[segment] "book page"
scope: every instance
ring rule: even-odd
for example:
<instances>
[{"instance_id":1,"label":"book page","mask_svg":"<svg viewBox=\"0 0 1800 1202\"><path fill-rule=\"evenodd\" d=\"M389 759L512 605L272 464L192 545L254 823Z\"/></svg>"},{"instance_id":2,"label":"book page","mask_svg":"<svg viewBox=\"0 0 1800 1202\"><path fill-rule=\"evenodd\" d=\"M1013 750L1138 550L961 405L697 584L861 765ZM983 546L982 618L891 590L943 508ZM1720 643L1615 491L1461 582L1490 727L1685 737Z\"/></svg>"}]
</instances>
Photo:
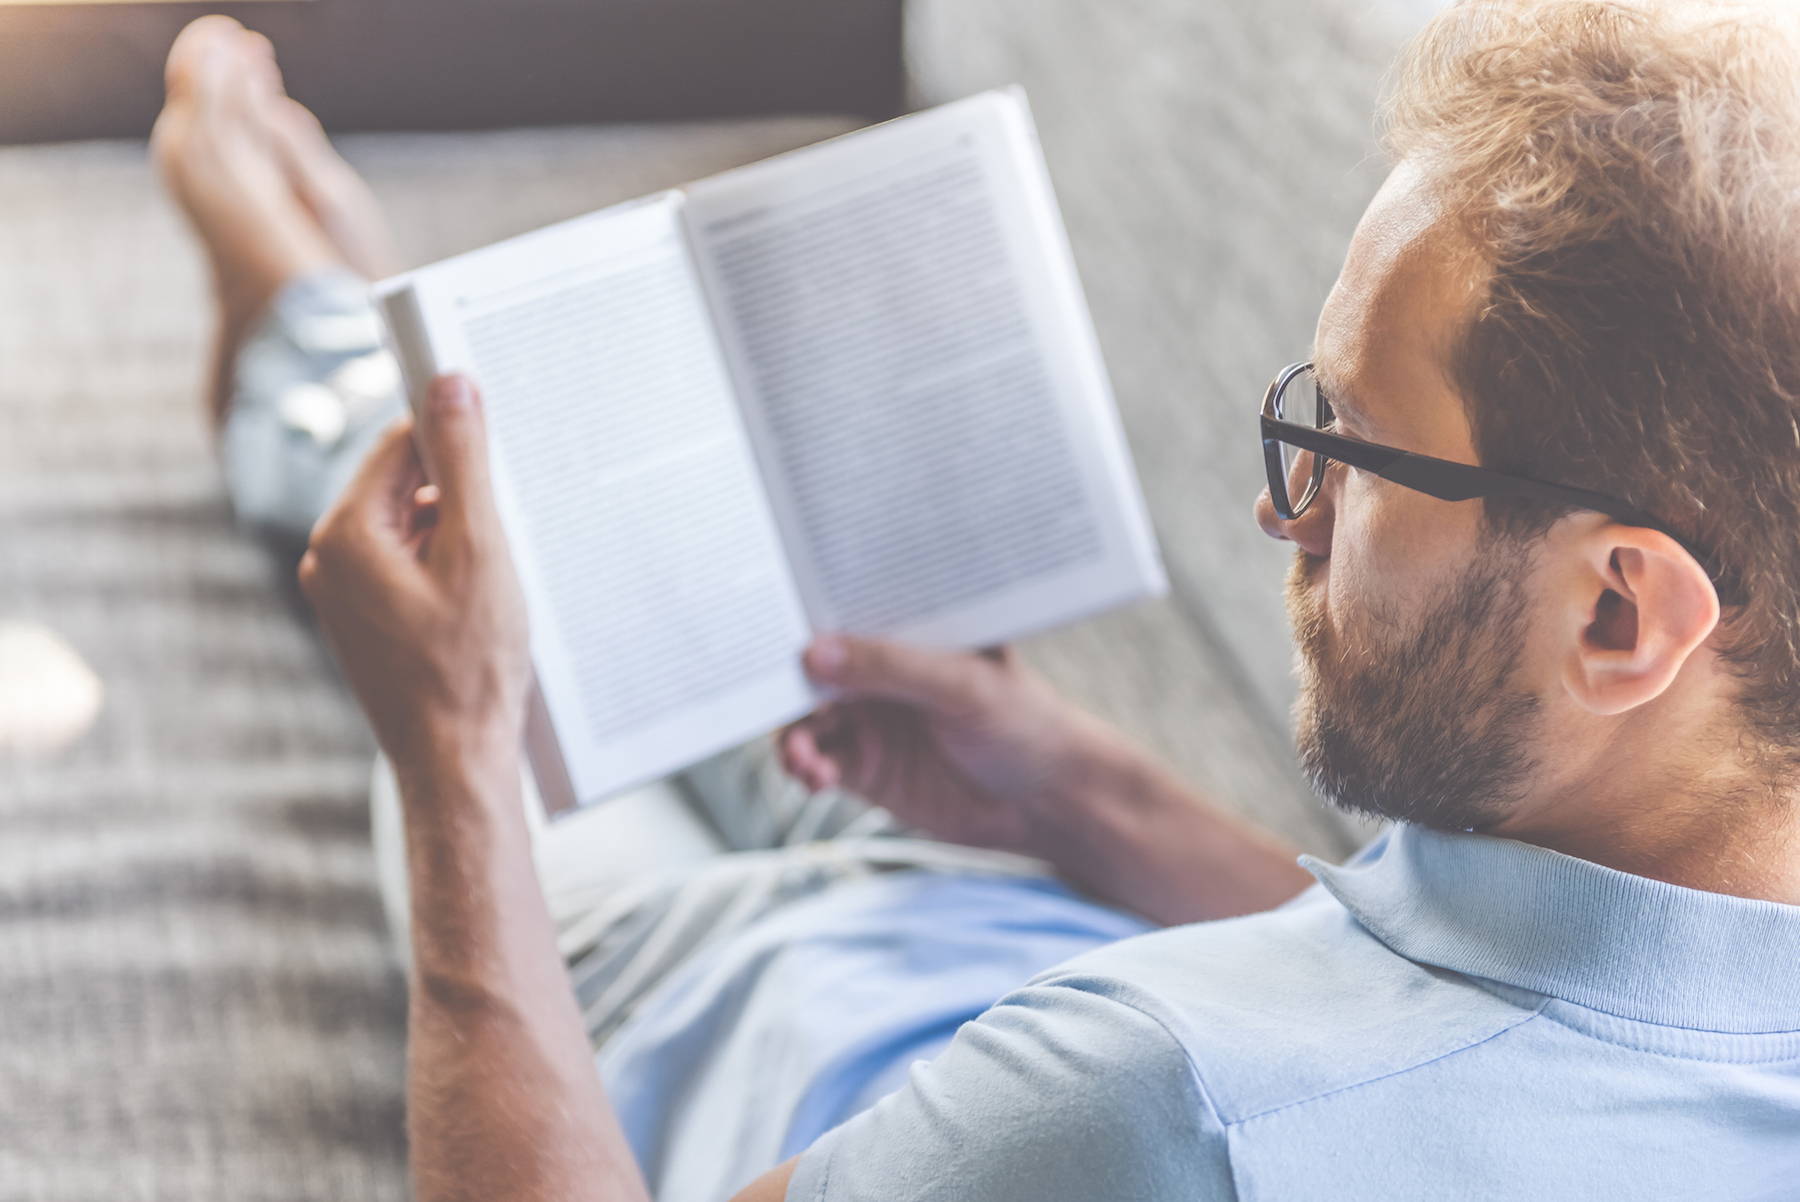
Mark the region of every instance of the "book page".
<instances>
[{"instance_id":1,"label":"book page","mask_svg":"<svg viewBox=\"0 0 1800 1202\"><path fill-rule=\"evenodd\" d=\"M483 388L502 514L530 606L538 680L575 799L583 804L686 765L801 713L814 699L797 666L808 629L681 232L677 197L596 215L434 266L410 278L438 371L468 370Z\"/></svg>"},{"instance_id":2,"label":"book page","mask_svg":"<svg viewBox=\"0 0 1800 1202\"><path fill-rule=\"evenodd\" d=\"M941 645L983 645L1016 637L1162 590L1165 581L1023 96L996 92L694 185L686 216L814 628L881 634Z\"/></svg>"}]
</instances>

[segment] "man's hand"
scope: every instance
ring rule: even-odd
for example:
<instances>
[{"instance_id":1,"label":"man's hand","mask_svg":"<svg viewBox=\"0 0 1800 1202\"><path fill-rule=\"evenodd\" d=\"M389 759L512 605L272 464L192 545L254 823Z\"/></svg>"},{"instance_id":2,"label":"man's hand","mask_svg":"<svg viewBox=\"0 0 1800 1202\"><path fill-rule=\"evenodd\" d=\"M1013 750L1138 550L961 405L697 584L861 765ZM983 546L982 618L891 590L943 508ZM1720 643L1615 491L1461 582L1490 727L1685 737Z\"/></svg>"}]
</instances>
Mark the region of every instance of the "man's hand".
<instances>
[{"instance_id":1,"label":"man's hand","mask_svg":"<svg viewBox=\"0 0 1800 1202\"><path fill-rule=\"evenodd\" d=\"M933 651L874 640L828 636L809 649L804 663L815 682L838 691L841 699L784 731L779 744L785 769L809 788L841 787L883 806L903 821L946 841L1045 856L1054 852L1044 841L1071 809L1090 801L1099 776L1115 772L1135 754L1119 736L1069 703L1006 649L978 654Z\"/></svg>"},{"instance_id":2,"label":"man's hand","mask_svg":"<svg viewBox=\"0 0 1800 1202\"><path fill-rule=\"evenodd\" d=\"M332 512L318 526L301 567L301 582L397 773L406 807L413 980L409 1001L408 1123L414 1194L422 1202L497 1197L532 1202L646 1202L647 1191L601 1085L535 872L520 794L519 745L530 679L525 610L492 498L483 416L469 382L449 376L435 381L416 429L403 421L385 436Z\"/></svg>"},{"instance_id":3,"label":"man's hand","mask_svg":"<svg viewBox=\"0 0 1800 1202\"><path fill-rule=\"evenodd\" d=\"M1265 909L1289 898L1308 882L1289 848L1242 820L1219 810L1177 781L1121 733L1076 708L1007 653L964 654L930 651L877 641L834 637L820 640L807 653L806 666L814 681L837 691L840 699L784 731L779 743L784 768L810 789L842 787L890 810L904 822L946 841L1024 853L1049 861L1068 879L1101 897L1167 924Z\"/></svg>"},{"instance_id":4,"label":"man's hand","mask_svg":"<svg viewBox=\"0 0 1800 1202\"><path fill-rule=\"evenodd\" d=\"M318 524L299 570L301 584L383 747L398 765L455 749L467 752L516 752L523 725L530 680L526 611L493 501L483 414L474 388L465 378L452 376L436 379L418 425L404 420L386 434L332 511Z\"/></svg>"}]
</instances>

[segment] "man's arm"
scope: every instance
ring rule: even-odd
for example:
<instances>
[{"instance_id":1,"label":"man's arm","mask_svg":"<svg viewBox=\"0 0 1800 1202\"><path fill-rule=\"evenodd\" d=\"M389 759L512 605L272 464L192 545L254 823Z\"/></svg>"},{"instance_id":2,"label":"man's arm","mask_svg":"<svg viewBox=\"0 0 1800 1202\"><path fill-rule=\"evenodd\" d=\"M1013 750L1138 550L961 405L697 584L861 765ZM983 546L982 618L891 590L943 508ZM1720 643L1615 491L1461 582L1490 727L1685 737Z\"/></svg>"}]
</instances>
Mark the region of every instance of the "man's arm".
<instances>
[{"instance_id":1,"label":"man's arm","mask_svg":"<svg viewBox=\"0 0 1800 1202\"><path fill-rule=\"evenodd\" d=\"M1187 788L1125 735L1069 703L1009 653L960 654L835 636L820 641L806 655L808 672L841 699L783 733L781 748L786 769L811 788L843 787L876 801L910 824L948 841L1020 852L1047 860L1067 879L1097 896L1167 925L1253 912L1284 902L1310 883L1292 848Z\"/></svg>"},{"instance_id":2,"label":"man's arm","mask_svg":"<svg viewBox=\"0 0 1800 1202\"><path fill-rule=\"evenodd\" d=\"M492 503L481 410L466 381L440 380L416 433L404 422L383 439L336 507L319 526L301 566L301 583L399 778L406 820L414 951L408 1079L410 1154L419 1202L508 1199L526 1202L646 1202L648 1194L598 1076L533 867L520 795L519 748L530 678L524 608Z\"/></svg>"},{"instance_id":3,"label":"man's arm","mask_svg":"<svg viewBox=\"0 0 1800 1202\"><path fill-rule=\"evenodd\" d=\"M1167 925L1259 912L1286 902L1312 883L1312 877L1297 864L1298 851L1272 834L1222 808L1179 780L1151 755L1115 736L1100 742L1068 788L1069 801L1044 808L1029 846L1032 853L1054 865L1065 879L1097 896Z\"/></svg>"},{"instance_id":4,"label":"man's arm","mask_svg":"<svg viewBox=\"0 0 1800 1202\"><path fill-rule=\"evenodd\" d=\"M405 806L414 964L409 1016L408 1122L415 1196L423 1202L452 1199L644 1200L649 1197L600 1081L532 863L521 801L516 743L483 744L482 731L446 732L446 741L397 766Z\"/></svg>"}]
</instances>

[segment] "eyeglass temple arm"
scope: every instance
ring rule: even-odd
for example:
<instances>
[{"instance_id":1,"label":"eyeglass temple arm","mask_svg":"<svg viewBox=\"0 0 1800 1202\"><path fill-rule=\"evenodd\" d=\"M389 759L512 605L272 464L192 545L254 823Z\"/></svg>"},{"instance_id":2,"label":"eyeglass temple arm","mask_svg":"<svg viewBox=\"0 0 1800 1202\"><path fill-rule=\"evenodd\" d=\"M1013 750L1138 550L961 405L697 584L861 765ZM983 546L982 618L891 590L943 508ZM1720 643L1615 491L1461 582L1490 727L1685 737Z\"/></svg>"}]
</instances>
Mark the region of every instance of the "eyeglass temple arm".
<instances>
[{"instance_id":1,"label":"eyeglass temple arm","mask_svg":"<svg viewBox=\"0 0 1800 1202\"><path fill-rule=\"evenodd\" d=\"M1666 531L1663 524L1648 514L1616 498L1588 490L1512 476L1482 468L1404 452L1385 468L1375 470L1385 478L1448 501L1510 496L1605 514L1627 525Z\"/></svg>"},{"instance_id":2,"label":"eyeglass temple arm","mask_svg":"<svg viewBox=\"0 0 1800 1202\"><path fill-rule=\"evenodd\" d=\"M1446 501L1460 501L1499 496L1514 496L1599 512L1630 525L1667 531L1663 524L1642 511L1606 494L1512 476L1476 466L1369 444L1278 419L1264 417L1264 435L1341 462Z\"/></svg>"}]
</instances>

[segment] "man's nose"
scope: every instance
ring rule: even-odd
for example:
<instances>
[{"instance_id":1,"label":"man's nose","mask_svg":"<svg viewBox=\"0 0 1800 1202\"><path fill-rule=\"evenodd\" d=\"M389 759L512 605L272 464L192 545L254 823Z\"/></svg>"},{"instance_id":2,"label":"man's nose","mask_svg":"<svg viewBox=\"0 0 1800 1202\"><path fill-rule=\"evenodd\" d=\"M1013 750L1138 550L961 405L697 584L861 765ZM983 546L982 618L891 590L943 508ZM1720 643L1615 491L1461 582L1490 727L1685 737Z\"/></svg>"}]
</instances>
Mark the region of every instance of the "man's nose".
<instances>
[{"instance_id":1,"label":"man's nose","mask_svg":"<svg viewBox=\"0 0 1800 1202\"><path fill-rule=\"evenodd\" d=\"M1280 518L1274 508L1269 491L1266 485L1255 502L1254 511L1259 526L1269 537L1284 541L1291 541L1310 555L1320 558L1328 557L1331 547L1331 499L1327 491L1323 489L1297 518L1290 520Z\"/></svg>"}]
</instances>

